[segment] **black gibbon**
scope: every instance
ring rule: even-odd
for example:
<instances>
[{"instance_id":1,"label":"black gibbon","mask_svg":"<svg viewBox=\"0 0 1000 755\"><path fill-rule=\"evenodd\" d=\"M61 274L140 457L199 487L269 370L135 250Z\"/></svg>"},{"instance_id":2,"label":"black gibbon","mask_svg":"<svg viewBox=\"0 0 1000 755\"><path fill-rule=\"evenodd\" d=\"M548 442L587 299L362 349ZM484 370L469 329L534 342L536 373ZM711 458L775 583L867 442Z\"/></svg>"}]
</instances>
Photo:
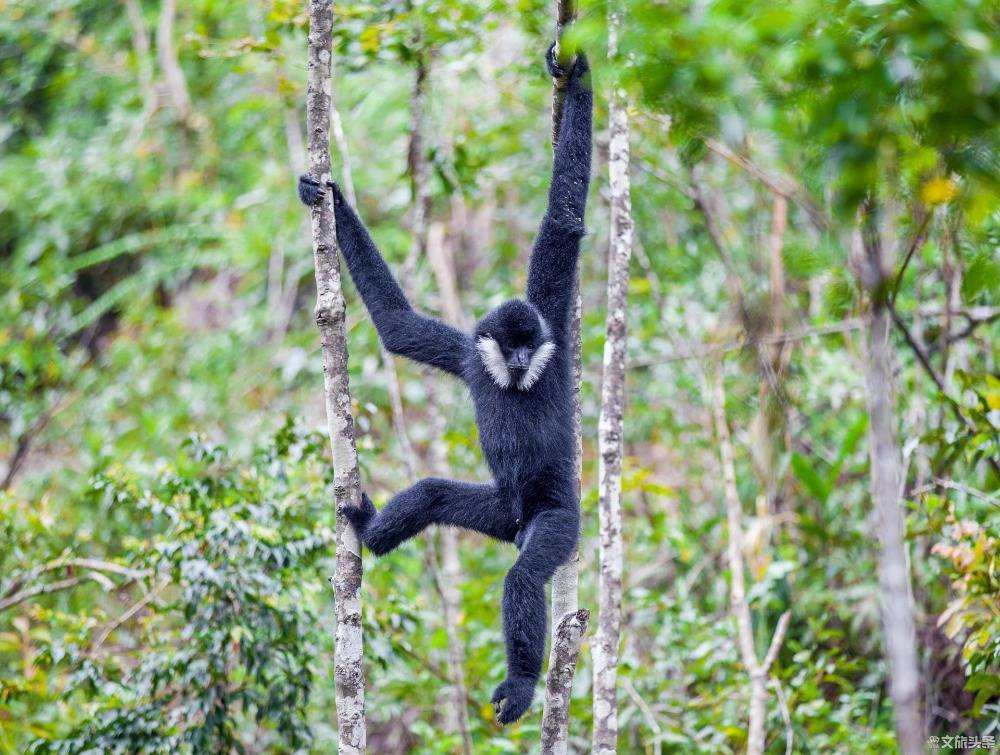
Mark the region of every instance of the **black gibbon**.
<instances>
[{"instance_id":1,"label":"black gibbon","mask_svg":"<svg viewBox=\"0 0 1000 755\"><path fill-rule=\"evenodd\" d=\"M555 149L548 207L531 255L525 300L509 300L485 316L470 335L413 310L358 216L331 181L337 239L352 278L388 351L449 372L467 383L474 404L483 454L493 474L493 482L477 483L435 478L423 479L394 497L379 511L365 494L362 507L346 507L342 512L355 527L363 543L376 555L385 554L433 523L463 527L515 545L521 552L503 582L502 617L507 656L507 677L492 694L499 722L505 725L520 718L530 706L541 671L546 638L546 583L577 547L580 519L577 491L569 325L589 181L592 146L592 96L587 59L581 53L573 62L569 74L562 122ZM297 186L302 202L311 206L325 199L325 186L305 175ZM563 74L550 49L545 61L553 77Z\"/></svg>"}]
</instances>

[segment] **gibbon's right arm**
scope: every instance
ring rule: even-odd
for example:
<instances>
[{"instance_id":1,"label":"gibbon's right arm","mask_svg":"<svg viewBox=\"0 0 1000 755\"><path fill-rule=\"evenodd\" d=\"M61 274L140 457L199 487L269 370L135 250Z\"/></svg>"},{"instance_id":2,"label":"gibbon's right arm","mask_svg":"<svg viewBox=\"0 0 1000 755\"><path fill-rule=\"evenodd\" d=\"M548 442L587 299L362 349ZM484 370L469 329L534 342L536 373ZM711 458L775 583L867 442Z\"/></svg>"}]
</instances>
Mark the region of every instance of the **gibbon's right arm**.
<instances>
[{"instance_id":1,"label":"gibbon's right arm","mask_svg":"<svg viewBox=\"0 0 1000 755\"><path fill-rule=\"evenodd\" d=\"M346 201L336 184L328 181L333 197L337 240L352 279L373 321L380 338L390 352L436 367L461 377L467 352L472 345L469 336L439 320L425 316L413 310L359 217ZM298 187L299 197L307 206L314 206L325 199L325 188L310 176L300 176Z\"/></svg>"}]
</instances>

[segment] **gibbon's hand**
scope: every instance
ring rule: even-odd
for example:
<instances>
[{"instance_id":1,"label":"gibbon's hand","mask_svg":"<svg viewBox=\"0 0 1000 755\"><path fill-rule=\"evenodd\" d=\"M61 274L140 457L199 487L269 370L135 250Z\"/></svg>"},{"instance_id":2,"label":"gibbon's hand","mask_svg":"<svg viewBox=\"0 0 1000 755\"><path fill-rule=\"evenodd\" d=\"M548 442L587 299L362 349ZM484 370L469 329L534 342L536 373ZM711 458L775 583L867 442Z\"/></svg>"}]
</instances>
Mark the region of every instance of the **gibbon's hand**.
<instances>
[{"instance_id":1,"label":"gibbon's hand","mask_svg":"<svg viewBox=\"0 0 1000 755\"><path fill-rule=\"evenodd\" d=\"M301 201L308 206L314 206L324 199L326 191L324 186L308 175L303 175L299 177L298 186L298 194ZM334 206L339 205L342 200L342 196L339 188L335 182L329 181L325 185L333 191Z\"/></svg>"},{"instance_id":2,"label":"gibbon's hand","mask_svg":"<svg viewBox=\"0 0 1000 755\"><path fill-rule=\"evenodd\" d=\"M585 54L579 50L570 64L569 72L555 59L555 43L553 42L550 46L545 56L546 66L550 75L555 79L562 80L568 79L570 83L579 82L590 70L589 63Z\"/></svg>"}]
</instances>

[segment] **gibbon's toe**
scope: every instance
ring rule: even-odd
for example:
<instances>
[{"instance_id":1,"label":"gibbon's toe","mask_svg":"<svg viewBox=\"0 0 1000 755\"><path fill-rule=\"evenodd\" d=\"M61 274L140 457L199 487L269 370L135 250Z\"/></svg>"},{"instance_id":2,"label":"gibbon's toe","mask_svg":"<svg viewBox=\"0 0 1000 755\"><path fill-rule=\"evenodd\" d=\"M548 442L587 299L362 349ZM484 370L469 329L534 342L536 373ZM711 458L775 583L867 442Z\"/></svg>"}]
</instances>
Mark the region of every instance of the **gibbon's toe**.
<instances>
[{"instance_id":1,"label":"gibbon's toe","mask_svg":"<svg viewBox=\"0 0 1000 755\"><path fill-rule=\"evenodd\" d=\"M362 500L360 506L353 506L349 505L340 507L338 511L348 519L360 535L362 535L368 524L377 512L372 502L367 493L362 492Z\"/></svg>"},{"instance_id":2,"label":"gibbon's toe","mask_svg":"<svg viewBox=\"0 0 1000 755\"><path fill-rule=\"evenodd\" d=\"M510 677L500 684L496 689L491 699L494 705L498 723L502 725L510 724L522 717L530 706L533 700L535 689L535 680L521 677Z\"/></svg>"},{"instance_id":3,"label":"gibbon's toe","mask_svg":"<svg viewBox=\"0 0 1000 755\"><path fill-rule=\"evenodd\" d=\"M548 49L545 56L545 61L548 72L552 78L561 79L566 77L567 72L558 62L555 57L555 48L556 44L554 41Z\"/></svg>"}]
</instances>

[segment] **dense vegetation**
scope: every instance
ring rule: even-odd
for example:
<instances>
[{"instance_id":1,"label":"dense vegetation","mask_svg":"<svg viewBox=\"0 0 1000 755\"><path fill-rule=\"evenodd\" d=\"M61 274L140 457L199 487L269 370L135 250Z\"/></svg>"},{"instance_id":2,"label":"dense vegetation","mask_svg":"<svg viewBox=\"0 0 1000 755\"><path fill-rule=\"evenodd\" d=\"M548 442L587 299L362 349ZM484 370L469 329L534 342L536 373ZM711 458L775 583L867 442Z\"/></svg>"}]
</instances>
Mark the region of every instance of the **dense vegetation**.
<instances>
[{"instance_id":1,"label":"dense vegetation","mask_svg":"<svg viewBox=\"0 0 1000 755\"><path fill-rule=\"evenodd\" d=\"M631 0L625 7L620 66L606 64L605 5L585 2L574 33L595 65L597 148L582 272L584 456L581 605L595 606L595 443L600 389L607 246L607 91L618 76L631 102L633 255L624 468L625 622L619 690L621 752L740 752L746 741L747 682L730 613L724 494L710 389L716 361L722 365L745 530L744 553L758 653L765 649L778 616L791 609L791 622L771 675L767 751L888 753L896 746L879 610L877 523L872 520L864 372L864 295L854 243L862 205L891 251L895 413L905 472L906 538L915 604L924 712L930 735L1000 736L1000 376L1000 12L990 0L797 0L781 4ZM0 0L0 658L0 752L329 752L334 745L331 566L333 516L307 214L296 202L293 179L304 170L305 8L301 1L165 0ZM522 289L525 261L548 187L550 84L542 65L554 12L547 2L416 1L336 4L334 97L349 153L333 148L337 175L348 156L361 215L423 310L442 313L441 269L454 278L467 322ZM442 573L429 537L367 566L363 593L369 748L374 752L455 752L460 743L447 712L449 637L441 618ZM511 549L466 534L460 538L461 648L475 752L526 752L538 741L538 711L507 731L495 726L488 695L505 671L497 608ZM349 287L350 380L363 480L377 502L409 482L377 335ZM424 474L440 452L457 478L484 477L469 402L434 374L397 362L408 436ZM586 645L571 707L571 744L585 752L591 715ZM416 163L428 163L427 256L411 254ZM421 141L412 139L412 91L418 70L427 74ZM440 439L427 401L440 408L446 430Z\"/></svg>"}]
</instances>

